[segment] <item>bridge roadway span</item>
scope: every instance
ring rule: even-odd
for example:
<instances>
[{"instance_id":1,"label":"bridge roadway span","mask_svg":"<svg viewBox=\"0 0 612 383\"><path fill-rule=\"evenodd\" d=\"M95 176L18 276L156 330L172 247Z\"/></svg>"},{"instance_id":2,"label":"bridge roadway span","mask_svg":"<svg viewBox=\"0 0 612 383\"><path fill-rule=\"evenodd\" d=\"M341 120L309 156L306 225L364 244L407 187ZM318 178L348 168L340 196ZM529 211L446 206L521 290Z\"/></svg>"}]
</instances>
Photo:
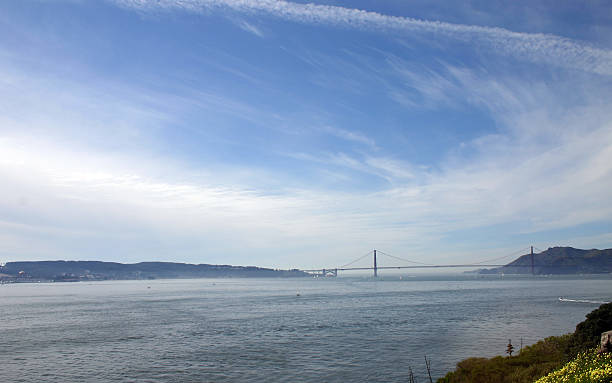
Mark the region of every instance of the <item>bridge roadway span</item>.
<instances>
[{"instance_id":1,"label":"bridge roadway span","mask_svg":"<svg viewBox=\"0 0 612 383\"><path fill-rule=\"evenodd\" d=\"M376 278L378 270L391 269L415 269L438 268L463 268L486 267L499 267L508 266L508 264L491 264L487 262L495 261L512 256L523 251L523 250L498 258L486 260L478 263L466 264L433 265L409 260L388 254L374 249L363 256L341 267L317 269L307 269L302 271L319 276L337 276L338 271L373 270ZM404 262L413 263L413 265L405 266L378 266L377 257L378 253ZM373 256L373 266L351 267L347 267L369 256L371 253ZM530 266L516 265L515 267L530 267L533 275L535 266L534 259L533 245L529 247L531 259Z\"/></svg>"},{"instance_id":2,"label":"bridge roadway span","mask_svg":"<svg viewBox=\"0 0 612 383\"><path fill-rule=\"evenodd\" d=\"M371 270L378 269L376 270L387 269L408 269L431 268L449 268L472 267L501 267L507 265L497 264L458 264L454 265L422 265L400 266L392 266L362 267L336 268L318 269L314 269L300 270L306 272L319 272L323 270L328 270L330 271L335 270L339 271L362 270Z\"/></svg>"}]
</instances>

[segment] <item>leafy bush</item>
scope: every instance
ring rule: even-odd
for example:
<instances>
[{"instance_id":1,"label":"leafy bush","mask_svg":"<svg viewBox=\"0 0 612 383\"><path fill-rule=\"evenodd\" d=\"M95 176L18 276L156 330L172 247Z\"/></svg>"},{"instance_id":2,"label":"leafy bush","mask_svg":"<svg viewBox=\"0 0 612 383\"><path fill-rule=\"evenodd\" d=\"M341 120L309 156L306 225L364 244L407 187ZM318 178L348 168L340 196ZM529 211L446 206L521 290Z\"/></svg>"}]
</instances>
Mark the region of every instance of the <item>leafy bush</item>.
<instances>
[{"instance_id":1,"label":"leafy bush","mask_svg":"<svg viewBox=\"0 0 612 383\"><path fill-rule=\"evenodd\" d=\"M574 356L581 352L598 346L600 341L601 334L612 329L612 303L602 305L597 309L586 315L587 319L576 326L576 331L574 332L572 341L568 350L569 355Z\"/></svg>"}]
</instances>

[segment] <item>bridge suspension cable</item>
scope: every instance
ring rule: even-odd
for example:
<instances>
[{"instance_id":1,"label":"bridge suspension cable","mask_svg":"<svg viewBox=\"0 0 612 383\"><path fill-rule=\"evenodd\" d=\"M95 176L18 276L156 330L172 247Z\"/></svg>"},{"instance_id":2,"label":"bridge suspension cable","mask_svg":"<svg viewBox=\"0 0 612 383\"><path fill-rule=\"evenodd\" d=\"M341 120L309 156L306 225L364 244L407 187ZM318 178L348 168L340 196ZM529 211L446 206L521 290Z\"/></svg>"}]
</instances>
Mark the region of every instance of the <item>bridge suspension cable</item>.
<instances>
[{"instance_id":1,"label":"bridge suspension cable","mask_svg":"<svg viewBox=\"0 0 612 383\"><path fill-rule=\"evenodd\" d=\"M348 267L349 266L369 256L373 253L373 251L369 251L369 252L362 256L346 264L339 267L338 267L339 269Z\"/></svg>"},{"instance_id":2,"label":"bridge suspension cable","mask_svg":"<svg viewBox=\"0 0 612 383\"><path fill-rule=\"evenodd\" d=\"M522 249L506 255L499 257L488 259L481 261L473 263L471 264L476 265L477 265L494 261L515 256L518 254L529 250L529 247L527 247Z\"/></svg>"},{"instance_id":3,"label":"bridge suspension cable","mask_svg":"<svg viewBox=\"0 0 612 383\"><path fill-rule=\"evenodd\" d=\"M431 266L433 264L429 264L416 261L412 261L407 259L392 255L382 251L378 250L377 249L378 254L380 254L399 260L410 263L415 264Z\"/></svg>"}]
</instances>

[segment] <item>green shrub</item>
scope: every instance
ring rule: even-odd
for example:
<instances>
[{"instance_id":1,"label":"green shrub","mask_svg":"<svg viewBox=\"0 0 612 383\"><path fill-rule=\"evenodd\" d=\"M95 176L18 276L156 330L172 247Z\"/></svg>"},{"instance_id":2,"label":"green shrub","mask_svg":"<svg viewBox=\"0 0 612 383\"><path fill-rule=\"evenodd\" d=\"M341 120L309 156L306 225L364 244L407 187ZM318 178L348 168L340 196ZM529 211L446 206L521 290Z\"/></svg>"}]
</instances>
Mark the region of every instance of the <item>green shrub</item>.
<instances>
[{"instance_id":1,"label":"green shrub","mask_svg":"<svg viewBox=\"0 0 612 383\"><path fill-rule=\"evenodd\" d=\"M600 341L601 333L612 330L612 303L602 305L597 309L586 315L586 320L578 324L574 333L572 341L568 350L568 355L574 356L581 352L598 346Z\"/></svg>"}]
</instances>

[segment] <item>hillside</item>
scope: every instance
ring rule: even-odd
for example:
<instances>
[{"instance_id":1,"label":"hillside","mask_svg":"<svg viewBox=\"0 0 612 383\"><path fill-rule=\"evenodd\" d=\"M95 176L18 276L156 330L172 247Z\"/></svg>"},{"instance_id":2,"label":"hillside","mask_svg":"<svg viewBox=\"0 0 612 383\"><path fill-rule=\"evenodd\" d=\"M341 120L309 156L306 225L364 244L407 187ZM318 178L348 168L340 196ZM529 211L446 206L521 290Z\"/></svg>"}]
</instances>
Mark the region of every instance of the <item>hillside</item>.
<instances>
[{"instance_id":1,"label":"hillside","mask_svg":"<svg viewBox=\"0 0 612 383\"><path fill-rule=\"evenodd\" d=\"M597 250L599 249L584 250L568 247L554 247L540 253L534 254L534 274L589 274L612 273L612 249ZM480 274L494 274L498 273L515 274L531 274L531 254L525 254L505 266L496 268L479 270Z\"/></svg>"},{"instance_id":2,"label":"hillside","mask_svg":"<svg viewBox=\"0 0 612 383\"><path fill-rule=\"evenodd\" d=\"M574 333L558 336L550 337L516 351L515 355L506 357L498 356L489 359L485 358L468 358L458 363L456 370L439 379L437 383L531 383L555 370L560 368L580 354L588 351L592 353L599 344L601 334L612 329L612 303L607 303L587 314L585 320L577 325ZM577 380L568 379L564 380L546 379L541 382L581 382ZM609 380L591 380L595 382L609 382Z\"/></svg>"},{"instance_id":3,"label":"hillside","mask_svg":"<svg viewBox=\"0 0 612 383\"><path fill-rule=\"evenodd\" d=\"M40 280L65 281L92 280L180 278L233 277L301 277L308 275L298 270L276 270L251 266L240 266L178 263L162 262L145 262L133 264L126 264L110 262L90 261L30 261L26 262L9 262L0 267L0 275L4 274L0 279L17 281Z\"/></svg>"}]
</instances>

